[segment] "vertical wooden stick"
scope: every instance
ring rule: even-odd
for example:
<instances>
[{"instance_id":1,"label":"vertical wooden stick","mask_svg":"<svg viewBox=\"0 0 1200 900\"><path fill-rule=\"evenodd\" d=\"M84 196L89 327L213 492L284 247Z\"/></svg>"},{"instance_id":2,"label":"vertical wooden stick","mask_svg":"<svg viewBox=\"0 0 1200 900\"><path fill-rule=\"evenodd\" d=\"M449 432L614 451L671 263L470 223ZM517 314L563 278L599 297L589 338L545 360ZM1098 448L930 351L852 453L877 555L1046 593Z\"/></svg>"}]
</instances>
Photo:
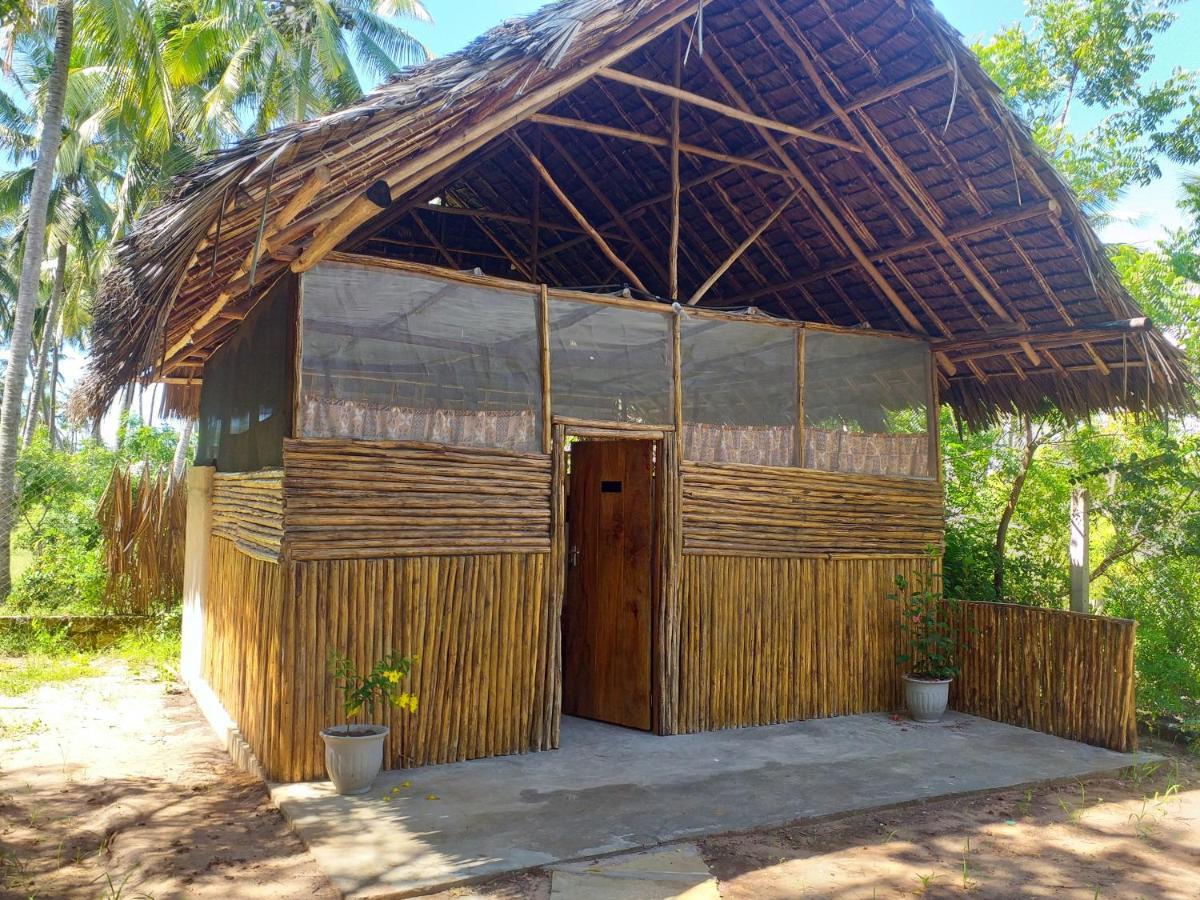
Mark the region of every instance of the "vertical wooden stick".
<instances>
[{"instance_id":1,"label":"vertical wooden stick","mask_svg":"<svg viewBox=\"0 0 1200 900\"><path fill-rule=\"evenodd\" d=\"M677 95L671 99L671 148L670 161L671 183L671 226L669 256L669 295L672 301L679 300L679 277L680 201L681 193L680 170L680 101ZM681 86L682 70L682 31L675 28L674 63L674 85L677 89Z\"/></svg>"}]
</instances>

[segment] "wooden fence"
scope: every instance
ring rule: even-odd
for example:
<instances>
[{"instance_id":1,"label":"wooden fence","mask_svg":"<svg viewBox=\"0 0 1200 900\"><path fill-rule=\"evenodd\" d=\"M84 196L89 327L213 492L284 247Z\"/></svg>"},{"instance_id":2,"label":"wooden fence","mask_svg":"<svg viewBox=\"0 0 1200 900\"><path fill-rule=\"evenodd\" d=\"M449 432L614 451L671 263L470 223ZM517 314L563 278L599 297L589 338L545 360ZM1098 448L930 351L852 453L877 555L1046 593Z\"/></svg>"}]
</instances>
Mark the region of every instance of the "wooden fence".
<instances>
[{"instance_id":1,"label":"wooden fence","mask_svg":"<svg viewBox=\"0 0 1200 900\"><path fill-rule=\"evenodd\" d=\"M108 574L105 603L110 612L142 615L177 601L182 591L186 512L187 506L186 485L181 481L172 481L166 469L153 472L147 465L139 475L120 467L114 469L97 509L103 544L104 563Z\"/></svg>"},{"instance_id":2,"label":"wooden fence","mask_svg":"<svg viewBox=\"0 0 1200 900\"><path fill-rule=\"evenodd\" d=\"M1009 604L970 602L963 604L962 629L968 648L964 655L961 676L952 684L951 707L959 711L1119 751L1136 749L1136 725L1134 687L1134 647L1135 621Z\"/></svg>"}]
</instances>

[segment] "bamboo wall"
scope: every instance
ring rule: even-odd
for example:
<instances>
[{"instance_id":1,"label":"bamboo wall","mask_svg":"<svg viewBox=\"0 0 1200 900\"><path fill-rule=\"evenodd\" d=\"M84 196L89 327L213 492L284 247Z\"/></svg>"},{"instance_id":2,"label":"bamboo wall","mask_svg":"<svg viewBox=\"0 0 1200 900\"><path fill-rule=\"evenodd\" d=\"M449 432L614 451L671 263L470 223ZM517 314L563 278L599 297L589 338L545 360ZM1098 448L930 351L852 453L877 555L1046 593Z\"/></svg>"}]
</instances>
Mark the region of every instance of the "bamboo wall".
<instances>
[{"instance_id":1,"label":"bamboo wall","mask_svg":"<svg viewBox=\"0 0 1200 900\"><path fill-rule=\"evenodd\" d=\"M280 707L284 687L279 664L287 632L284 612L283 571L278 563L249 555L232 540L214 532L209 543L208 581L205 594L203 626L203 650L200 674L216 694L269 775L275 776L282 770L277 727L286 710Z\"/></svg>"},{"instance_id":2,"label":"bamboo wall","mask_svg":"<svg viewBox=\"0 0 1200 900\"><path fill-rule=\"evenodd\" d=\"M409 557L363 560L315 560L296 563L290 638L284 648L285 704L280 720L280 776L290 781L323 777L324 765L319 729L343 720L338 697L326 674L325 661L330 648L339 648L364 669L391 647L420 657L411 681L420 703L415 716L389 709L381 717L392 729L385 751L385 766L423 765L556 747L557 735L549 660L557 641L557 624L549 614L546 553Z\"/></svg>"},{"instance_id":3,"label":"bamboo wall","mask_svg":"<svg viewBox=\"0 0 1200 900\"><path fill-rule=\"evenodd\" d=\"M968 602L963 608L963 636L970 648L964 655L961 675L951 686L951 705L955 710L1124 752L1137 748L1133 656L1136 625L1133 621L1007 604Z\"/></svg>"},{"instance_id":4,"label":"bamboo wall","mask_svg":"<svg viewBox=\"0 0 1200 900\"><path fill-rule=\"evenodd\" d=\"M266 561L277 561L280 554L283 531L283 473L280 468L242 473L216 473L213 478L212 519L212 532L231 541L246 554Z\"/></svg>"},{"instance_id":5,"label":"bamboo wall","mask_svg":"<svg viewBox=\"0 0 1200 900\"><path fill-rule=\"evenodd\" d=\"M550 456L471 448L453 449L409 443L302 439L285 441L284 468L287 489L284 525L290 557L296 560L367 558L465 553L546 553L550 544Z\"/></svg>"},{"instance_id":6,"label":"bamboo wall","mask_svg":"<svg viewBox=\"0 0 1200 900\"><path fill-rule=\"evenodd\" d=\"M943 522L941 485L929 481L740 465L685 462L680 466L683 557L677 612L676 664L678 681L674 731L689 732L894 709L901 704L901 684L895 658L899 648L899 605L887 599L898 573L910 578L932 566L925 548L941 545Z\"/></svg>"},{"instance_id":7,"label":"bamboo wall","mask_svg":"<svg viewBox=\"0 0 1200 900\"><path fill-rule=\"evenodd\" d=\"M895 658L899 645L899 605L885 598L894 588L894 575L927 571L932 563L925 557L882 559L844 559L723 556L687 554L683 560L679 657L680 691L677 731L690 732L895 709L901 705L901 684Z\"/></svg>"},{"instance_id":8,"label":"bamboo wall","mask_svg":"<svg viewBox=\"0 0 1200 900\"><path fill-rule=\"evenodd\" d=\"M943 527L942 485L934 481L740 465L685 462L682 466L682 512L684 552L761 557L793 557L813 554L910 557L922 555L928 545L941 546Z\"/></svg>"}]
</instances>

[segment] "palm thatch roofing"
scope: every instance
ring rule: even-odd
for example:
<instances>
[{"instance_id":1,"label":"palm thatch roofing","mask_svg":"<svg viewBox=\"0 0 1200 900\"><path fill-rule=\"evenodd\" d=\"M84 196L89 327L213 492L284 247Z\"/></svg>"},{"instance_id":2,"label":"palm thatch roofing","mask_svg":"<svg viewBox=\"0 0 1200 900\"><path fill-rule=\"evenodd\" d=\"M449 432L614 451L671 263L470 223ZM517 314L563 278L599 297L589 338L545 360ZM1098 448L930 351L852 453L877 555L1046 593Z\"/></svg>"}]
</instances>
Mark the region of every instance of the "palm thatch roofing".
<instances>
[{"instance_id":1,"label":"palm thatch roofing","mask_svg":"<svg viewBox=\"0 0 1200 900\"><path fill-rule=\"evenodd\" d=\"M928 336L937 352L941 395L971 424L987 423L1003 413L1057 407L1072 417L1110 409L1169 411L1190 408L1192 380L1178 349L1140 317L1075 200L958 35L927 0L561 0L528 17L500 25L459 52L408 70L351 107L239 143L185 176L121 246L96 304L93 367L75 399L77 409L99 414L124 383L162 379L190 402L205 359L229 337L268 285L285 270L302 271L333 249L412 260L565 287L627 284L641 294L727 309L752 306L772 315Z\"/></svg>"}]
</instances>

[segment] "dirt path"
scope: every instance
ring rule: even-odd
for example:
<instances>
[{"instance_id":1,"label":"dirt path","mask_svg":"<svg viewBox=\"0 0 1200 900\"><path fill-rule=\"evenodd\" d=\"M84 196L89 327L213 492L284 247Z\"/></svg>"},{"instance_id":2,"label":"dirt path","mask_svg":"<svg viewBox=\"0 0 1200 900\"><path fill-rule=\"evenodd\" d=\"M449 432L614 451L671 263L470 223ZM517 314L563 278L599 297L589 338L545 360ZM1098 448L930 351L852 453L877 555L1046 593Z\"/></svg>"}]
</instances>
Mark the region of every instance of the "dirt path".
<instances>
[{"instance_id":1,"label":"dirt path","mask_svg":"<svg viewBox=\"0 0 1200 900\"><path fill-rule=\"evenodd\" d=\"M270 804L262 784L232 767L189 697L174 687L134 676L119 662L103 664L101 676L47 686L16 698L0 696L0 896L27 898L328 898L336 896L314 861ZM701 840L698 845L726 900L821 898L971 897L1142 898L1200 900L1200 774L1195 757L1175 756L1168 763L1076 784L930 803L825 822ZM550 875L529 873L435 895L441 899L483 897L493 900L544 900L550 896Z\"/></svg>"},{"instance_id":2,"label":"dirt path","mask_svg":"<svg viewBox=\"0 0 1200 900\"><path fill-rule=\"evenodd\" d=\"M189 696L172 686L131 675L120 662L101 664L101 676L52 685L15 697L0 697L0 896L25 898L170 897L227 898L327 898L336 896L314 862L271 804L261 783L233 768Z\"/></svg>"}]
</instances>

